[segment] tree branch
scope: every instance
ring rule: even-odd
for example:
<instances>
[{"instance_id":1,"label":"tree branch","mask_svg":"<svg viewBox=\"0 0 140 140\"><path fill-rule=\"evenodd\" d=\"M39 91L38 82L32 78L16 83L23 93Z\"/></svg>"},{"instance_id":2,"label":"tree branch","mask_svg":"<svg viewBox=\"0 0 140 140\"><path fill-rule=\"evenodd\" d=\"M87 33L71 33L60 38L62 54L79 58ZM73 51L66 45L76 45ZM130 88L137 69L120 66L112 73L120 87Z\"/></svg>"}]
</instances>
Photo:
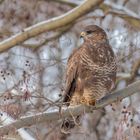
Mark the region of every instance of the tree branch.
<instances>
[{"instance_id":1,"label":"tree branch","mask_svg":"<svg viewBox=\"0 0 140 140\"><path fill-rule=\"evenodd\" d=\"M127 84L127 85L133 82L138 74L138 71L140 67L140 59L137 60L136 59L133 65L132 66L130 75L129 73L118 73L117 76L116 84L117 86L119 82L123 80L125 80Z\"/></svg>"},{"instance_id":2,"label":"tree branch","mask_svg":"<svg viewBox=\"0 0 140 140\"><path fill-rule=\"evenodd\" d=\"M63 34L69 30L72 26L73 24L66 26L60 29L52 35L48 37L42 42L37 44L38 43L33 44L29 44L25 43L22 44L23 47L32 48L34 50L35 50L42 46L46 44L50 41L52 41L58 38Z\"/></svg>"},{"instance_id":3,"label":"tree branch","mask_svg":"<svg viewBox=\"0 0 140 140\"><path fill-rule=\"evenodd\" d=\"M44 32L47 31L53 30L66 25L69 24L81 16L86 13L90 10L95 8L104 0L86 0L84 3L78 6L67 13L61 16L54 18L51 19L43 22L41 22L37 24L25 29L21 32L5 40L0 43L0 52L2 52L28 39Z\"/></svg>"},{"instance_id":4,"label":"tree branch","mask_svg":"<svg viewBox=\"0 0 140 140\"><path fill-rule=\"evenodd\" d=\"M105 15L110 14L117 16L127 21L129 24L138 29L140 28L140 23L139 25L140 20L140 16L134 12L130 10L123 5L124 6L120 5L116 5L115 3L108 1L110 2L106 1L104 2L106 3L102 3L99 7L101 9L102 9L105 14ZM79 5L82 2L80 1L77 2L73 1L57 0L56 0L55 1L67 4L73 6Z\"/></svg>"},{"instance_id":5,"label":"tree branch","mask_svg":"<svg viewBox=\"0 0 140 140\"><path fill-rule=\"evenodd\" d=\"M8 133L8 132L13 130L13 128L17 129L28 126L38 124L36 123L49 122L61 119L63 117L67 117L71 116L71 113L73 116L77 116L85 112L87 113L92 111L90 110L96 110L104 107L111 103L129 96L135 93L140 92L140 81L137 81L121 90L115 91L111 94L108 95L96 102L95 106L90 106L80 105L72 107L70 107L66 109L63 108L62 110L62 114L61 116L59 110L54 111L50 112L39 113L34 115L30 116L23 117L18 120L14 121L14 122L4 126L0 127L0 135L3 135Z\"/></svg>"},{"instance_id":6,"label":"tree branch","mask_svg":"<svg viewBox=\"0 0 140 140\"><path fill-rule=\"evenodd\" d=\"M133 17L138 18L139 18L139 15L125 7L126 6L118 5L117 4L110 1L105 1L103 5L105 5L109 8L114 9L112 10L122 11L126 14Z\"/></svg>"},{"instance_id":7,"label":"tree branch","mask_svg":"<svg viewBox=\"0 0 140 140\"><path fill-rule=\"evenodd\" d=\"M113 14L111 15L117 16L125 20L126 21L132 26L138 29L140 28L140 23L139 25L140 19L139 15L128 9L123 6L119 5L114 4L116 3L109 2L105 2L107 3L102 3L104 4L100 5L100 7L106 15L109 14Z\"/></svg>"}]
</instances>

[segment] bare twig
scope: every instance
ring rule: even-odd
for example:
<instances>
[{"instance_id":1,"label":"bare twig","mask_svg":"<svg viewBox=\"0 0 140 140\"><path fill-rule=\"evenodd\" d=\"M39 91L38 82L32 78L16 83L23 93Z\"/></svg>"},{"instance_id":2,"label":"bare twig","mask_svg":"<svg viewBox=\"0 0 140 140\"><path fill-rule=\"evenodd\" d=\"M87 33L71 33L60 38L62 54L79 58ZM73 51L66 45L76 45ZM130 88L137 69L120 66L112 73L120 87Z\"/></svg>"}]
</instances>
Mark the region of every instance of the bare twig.
<instances>
[{"instance_id":1,"label":"bare twig","mask_svg":"<svg viewBox=\"0 0 140 140\"><path fill-rule=\"evenodd\" d=\"M131 83L135 78L138 72L138 70L140 66L140 59L138 59L138 61L137 59L133 65L132 64L131 74L130 78L127 79L128 83Z\"/></svg>"},{"instance_id":2,"label":"bare twig","mask_svg":"<svg viewBox=\"0 0 140 140\"><path fill-rule=\"evenodd\" d=\"M130 75L129 73L124 74L126 73L121 73L117 74L117 78L116 85L122 80L125 80L127 83L128 84L132 83L136 77L139 69L140 67L140 59L136 60L132 66Z\"/></svg>"},{"instance_id":3,"label":"bare twig","mask_svg":"<svg viewBox=\"0 0 140 140\"><path fill-rule=\"evenodd\" d=\"M105 15L110 14L112 14L113 15L121 18L128 22L129 24L137 29L139 29L140 27L140 23L139 25L140 19L140 18L137 14L132 11L128 10L130 9L124 8L123 10L123 6L116 6L114 3L109 5L110 4L105 3L107 4L104 4L100 5L100 8L104 11Z\"/></svg>"},{"instance_id":4,"label":"bare twig","mask_svg":"<svg viewBox=\"0 0 140 140\"><path fill-rule=\"evenodd\" d=\"M96 110L104 107L109 104L118 100L120 100L131 95L135 93L140 92L140 81L138 81L136 82L121 90L115 91L107 96L106 96L98 101L97 102L95 105L96 106L87 106L83 105L75 106L65 109L62 109L62 115L59 114L59 110L54 111L50 112L46 112L37 114L35 115L24 117L10 124L0 127L0 135L3 135L8 133L8 132L13 130L13 128L17 129L28 126L33 125L39 123L45 122L49 121L48 122L61 119L60 115L61 116L66 117L72 116L71 115L72 112L73 116L77 116L83 113L84 112L91 112L91 110Z\"/></svg>"},{"instance_id":5,"label":"bare twig","mask_svg":"<svg viewBox=\"0 0 140 140\"><path fill-rule=\"evenodd\" d=\"M128 0L124 0L123 5L123 6L127 6L125 5L130 1Z\"/></svg>"},{"instance_id":6,"label":"bare twig","mask_svg":"<svg viewBox=\"0 0 140 140\"><path fill-rule=\"evenodd\" d=\"M118 5L110 1L105 1L105 3L104 4L114 10L121 11L122 11L126 14L133 17L138 18L140 18L139 15L125 7L121 5Z\"/></svg>"},{"instance_id":7,"label":"bare twig","mask_svg":"<svg viewBox=\"0 0 140 140\"><path fill-rule=\"evenodd\" d=\"M61 16L55 18L49 19L51 20L44 21L30 27L25 29L21 32L5 40L0 43L0 52L5 51L5 50L10 48L30 38L40 34L46 31L50 31L67 25L68 24L69 24L81 16L87 13L89 10L94 9L102 2L104 1L102 0L86 0L84 3L78 6L67 13Z\"/></svg>"}]
</instances>

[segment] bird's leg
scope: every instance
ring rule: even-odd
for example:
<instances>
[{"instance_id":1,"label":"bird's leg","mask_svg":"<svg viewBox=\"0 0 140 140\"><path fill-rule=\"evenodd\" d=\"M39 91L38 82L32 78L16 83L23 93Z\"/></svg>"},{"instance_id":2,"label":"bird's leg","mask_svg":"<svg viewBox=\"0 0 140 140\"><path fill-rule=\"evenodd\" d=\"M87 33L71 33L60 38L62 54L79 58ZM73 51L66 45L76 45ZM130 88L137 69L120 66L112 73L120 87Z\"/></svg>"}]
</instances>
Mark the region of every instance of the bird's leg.
<instances>
[{"instance_id":1,"label":"bird's leg","mask_svg":"<svg viewBox=\"0 0 140 140\"><path fill-rule=\"evenodd\" d=\"M81 104L87 105L90 106L95 106L96 100L95 98L89 97L82 97L81 100Z\"/></svg>"},{"instance_id":2,"label":"bird's leg","mask_svg":"<svg viewBox=\"0 0 140 140\"><path fill-rule=\"evenodd\" d=\"M60 118L62 118L62 106L59 106L59 110Z\"/></svg>"}]
</instances>

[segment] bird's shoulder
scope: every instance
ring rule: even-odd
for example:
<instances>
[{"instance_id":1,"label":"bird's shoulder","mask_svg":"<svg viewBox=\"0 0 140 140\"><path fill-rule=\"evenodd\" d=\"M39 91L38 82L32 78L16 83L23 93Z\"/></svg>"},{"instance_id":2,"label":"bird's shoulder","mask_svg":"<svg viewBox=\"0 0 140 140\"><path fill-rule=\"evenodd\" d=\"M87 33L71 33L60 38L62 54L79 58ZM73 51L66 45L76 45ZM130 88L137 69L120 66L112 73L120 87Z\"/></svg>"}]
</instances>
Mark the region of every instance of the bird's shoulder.
<instances>
[{"instance_id":1,"label":"bird's shoulder","mask_svg":"<svg viewBox=\"0 0 140 140\"><path fill-rule=\"evenodd\" d=\"M66 80L71 82L74 77L75 79L76 74L78 70L79 62L79 54L81 53L79 53L81 49L81 47L77 48L75 48L72 52L68 59L67 63L66 74Z\"/></svg>"},{"instance_id":2,"label":"bird's shoulder","mask_svg":"<svg viewBox=\"0 0 140 140\"><path fill-rule=\"evenodd\" d=\"M82 50L82 46L79 47L74 49L73 50L68 59L68 63L72 61L73 61L73 59L79 58L80 53Z\"/></svg>"}]
</instances>

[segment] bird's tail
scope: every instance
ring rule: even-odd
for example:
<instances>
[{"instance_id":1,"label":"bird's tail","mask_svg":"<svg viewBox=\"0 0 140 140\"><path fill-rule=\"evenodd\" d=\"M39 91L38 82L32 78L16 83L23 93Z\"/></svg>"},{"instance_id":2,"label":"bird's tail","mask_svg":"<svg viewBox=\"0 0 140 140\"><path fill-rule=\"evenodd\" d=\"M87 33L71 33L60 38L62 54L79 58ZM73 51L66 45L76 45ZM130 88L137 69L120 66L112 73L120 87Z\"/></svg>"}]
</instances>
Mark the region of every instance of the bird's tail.
<instances>
[{"instance_id":1,"label":"bird's tail","mask_svg":"<svg viewBox=\"0 0 140 140\"><path fill-rule=\"evenodd\" d=\"M61 132L66 134L70 133L70 130L76 126L74 125L79 125L80 123L80 116L75 117L77 118L68 117L70 118L65 118L62 123L61 128Z\"/></svg>"}]
</instances>

